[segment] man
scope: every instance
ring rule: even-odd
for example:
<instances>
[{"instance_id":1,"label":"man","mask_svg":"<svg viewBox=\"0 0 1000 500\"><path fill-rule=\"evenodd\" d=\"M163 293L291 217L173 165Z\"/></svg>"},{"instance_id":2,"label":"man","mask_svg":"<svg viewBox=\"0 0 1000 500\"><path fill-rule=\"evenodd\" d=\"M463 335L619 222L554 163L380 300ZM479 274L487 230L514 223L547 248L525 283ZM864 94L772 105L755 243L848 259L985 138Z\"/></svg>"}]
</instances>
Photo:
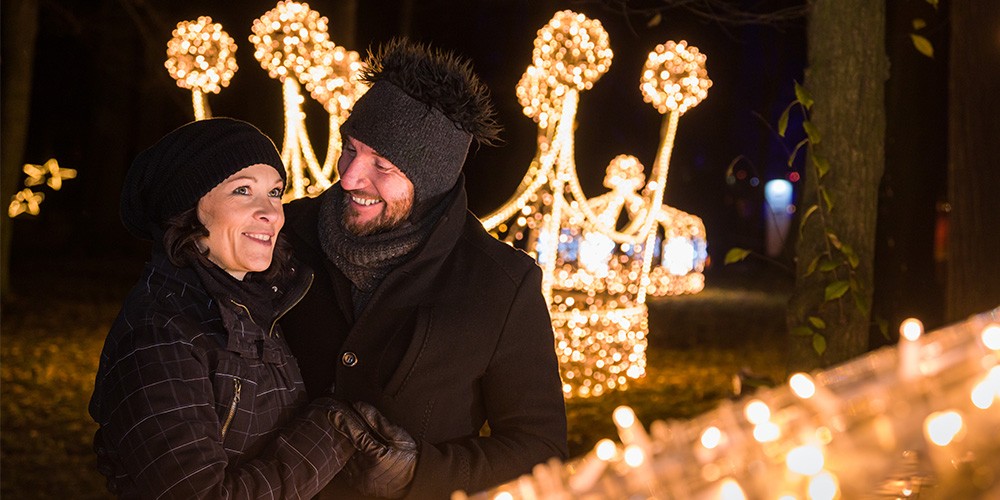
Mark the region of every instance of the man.
<instances>
[{"instance_id":1,"label":"man","mask_svg":"<svg viewBox=\"0 0 1000 500\"><path fill-rule=\"evenodd\" d=\"M308 391L315 396L333 389L335 397L368 402L411 435L417 444L416 467L402 492L414 498L447 498L455 489L473 493L529 472L534 464L567 456L565 411L547 306L540 292L541 272L529 256L491 237L468 210L462 169L471 141L492 145L499 133L486 87L473 75L469 63L449 54L397 39L370 56L364 77L371 86L341 128L345 149L338 165L341 180L319 197L292 202L286 209L290 236L298 257L316 269L316 279L307 296L281 321L289 344L299 361ZM365 494L388 494L372 488L382 471L343 475ZM325 492L352 497L339 475Z\"/></svg>"}]
</instances>

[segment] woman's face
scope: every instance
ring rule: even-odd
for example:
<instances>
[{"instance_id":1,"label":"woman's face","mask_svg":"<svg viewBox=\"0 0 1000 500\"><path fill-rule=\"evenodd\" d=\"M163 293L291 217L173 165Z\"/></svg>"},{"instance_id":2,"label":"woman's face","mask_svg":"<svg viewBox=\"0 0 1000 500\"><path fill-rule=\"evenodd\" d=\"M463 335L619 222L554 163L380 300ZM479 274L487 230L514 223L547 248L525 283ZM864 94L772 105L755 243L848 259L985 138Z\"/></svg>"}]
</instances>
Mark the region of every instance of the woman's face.
<instances>
[{"instance_id":1,"label":"woman's face","mask_svg":"<svg viewBox=\"0 0 1000 500\"><path fill-rule=\"evenodd\" d=\"M284 223L284 218L281 200L284 188L282 179L274 168L265 164L255 164L237 172L218 185L200 199L197 208L197 217L210 233L201 242L202 249L208 248L208 259L236 278L242 280L247 272L258 272L266 270L270 265L277 237Z\"/></svg>"}]
</instances>

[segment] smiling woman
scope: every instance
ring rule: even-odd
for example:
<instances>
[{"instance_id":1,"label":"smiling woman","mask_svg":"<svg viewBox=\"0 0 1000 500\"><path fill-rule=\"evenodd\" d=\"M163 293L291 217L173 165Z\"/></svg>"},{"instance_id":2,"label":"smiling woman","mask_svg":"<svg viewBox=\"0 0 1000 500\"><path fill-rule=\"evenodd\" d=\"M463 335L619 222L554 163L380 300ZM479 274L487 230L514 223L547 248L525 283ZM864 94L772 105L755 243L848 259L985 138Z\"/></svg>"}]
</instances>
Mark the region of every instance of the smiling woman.
<instances>
[{"instance_id":1,"label":"smiling woman","mask_svg":"<svg viewBox=\"0 0 1000 500\"><path fill-rule=\"evenodd\" d=\"M263 163L246 167L227 179L207 193L198 203L197 216L208 231L208 235L200 243L209 260L236 278L242 280L247 272L264 272L271 264L275 241L285 221L281 201L284 188L284 182L281 175L271 166Z\"/></svg>"},{"instance_id":2,"label":"smiling woman","mask_svg":"<svg viewBox=\"0 0 1000 500\"><path fill-rule=\"evenodd\" d=\"M140 280L130 292L105 341L89 410L99 428L93 440L99 469L113 494L138 498L309 497L319 491L355 454L355 440L365 432L340 430L356 415L352 407L324 395L309 402L299 370L276 321L302 298L312 283L312 271L291 261L280 237L284 219L281 199L287 174L272 141L249 123L226 118L195 121L173 131L135 159L122 190L121 218L133 235L154 242L153 254ZM368 410L365 417L377 421L381 416Z\"/></svg>"}]
</instances>

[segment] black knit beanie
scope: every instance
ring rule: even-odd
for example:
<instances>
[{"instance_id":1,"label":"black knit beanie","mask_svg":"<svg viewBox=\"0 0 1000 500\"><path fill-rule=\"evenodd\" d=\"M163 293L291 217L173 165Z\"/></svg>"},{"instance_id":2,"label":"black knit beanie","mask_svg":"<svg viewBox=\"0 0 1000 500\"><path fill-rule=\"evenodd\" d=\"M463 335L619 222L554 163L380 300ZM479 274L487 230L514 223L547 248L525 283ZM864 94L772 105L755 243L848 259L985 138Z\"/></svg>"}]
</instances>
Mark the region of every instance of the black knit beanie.
<instances>
[{"instance_id":1,"label":"black knit beanie","mask_svg":"<svg viewBox=\"0 0 1000 500\"><path fill-rule=\"evenodd\" d=\"M372 86L355 104L351 114L341 127L342 134L359 140L396 165L414 185L414 210L418 210L429 201L438 200L453 188L462 169L471 142L493 145L498 138L500 127L495 120L488 89L473 73L470 63L452 54L396 38L374 53L370 51L361 78Z\"/></svg>"},{"instance_id":2,"label":"black knit beanie","mask_svg":"<svg viewBox=\"0 0 1000 500\"><path fill-rule=\"evenodd\" d=\"M273 142L256 127L246 122L230 118L213 118L189 123L174 130L137 156L126 175L121 194L120 215L124 225L135 236L142 239L157 241L162 237L164 223L171 218L195 206L202 197L230 176L246 167L257 164L266 164L276 169L282 180L286 179L285 168Z\"/></svg>"}]
</instances>

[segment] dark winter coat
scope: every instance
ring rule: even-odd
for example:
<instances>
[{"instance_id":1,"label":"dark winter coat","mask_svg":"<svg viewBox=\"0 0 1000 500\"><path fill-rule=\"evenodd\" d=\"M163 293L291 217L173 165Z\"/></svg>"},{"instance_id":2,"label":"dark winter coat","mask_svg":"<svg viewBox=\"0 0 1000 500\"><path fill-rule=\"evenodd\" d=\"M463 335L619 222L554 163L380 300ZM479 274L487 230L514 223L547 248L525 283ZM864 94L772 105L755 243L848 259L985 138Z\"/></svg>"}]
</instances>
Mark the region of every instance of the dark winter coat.
<instances>
[{"instance_id":1,"label":"dark winter coat","mask_svg":"<svg viewBox=\"0 0 1000 500\"><path fill-rule=\"evenodd\" d=\"M100 426L94 441L99 466L113 492L128 498L309 498L326 485L354 451L348 439L334 431L322 398L309 405L301 375L276 324L277 318L303 296L311 283L311 272L298 271L287 284L274 283L273 310L261 312L235 294L223 292L212 286L211 294L193 269L176 267L161 253L155 253L136 286L132 289L108 335L101 357L90 409L91 416Z\"/></svg>"},{"instance_id":2,"label":"dark winter coat","mask_svg":"<svg viewBox=\"0 0 1000 500\"><path fill-rule=\"evenodd\" d=\"M420 444L416 475L408 493L414 498L448 498L453 489L473 493L530 472L534 464L567 455L565 410L548 308L540 292L541 272L531 257L491 237L468 209L462 178L445 213L413 257L388 274L355 321L352 317L351 283L323 254L316 229L321 198L297 200L286 207L287 229L298 257L319 271L313 286L304 299L281 320L293 352L297 356L309 393L321 394L333 386L338 398L371 402L391 421L405 428ZM337 477L322 496L357 497ZM480 430L488 423L490 437L480 437Z\"/></svg>"}]
</instances>

